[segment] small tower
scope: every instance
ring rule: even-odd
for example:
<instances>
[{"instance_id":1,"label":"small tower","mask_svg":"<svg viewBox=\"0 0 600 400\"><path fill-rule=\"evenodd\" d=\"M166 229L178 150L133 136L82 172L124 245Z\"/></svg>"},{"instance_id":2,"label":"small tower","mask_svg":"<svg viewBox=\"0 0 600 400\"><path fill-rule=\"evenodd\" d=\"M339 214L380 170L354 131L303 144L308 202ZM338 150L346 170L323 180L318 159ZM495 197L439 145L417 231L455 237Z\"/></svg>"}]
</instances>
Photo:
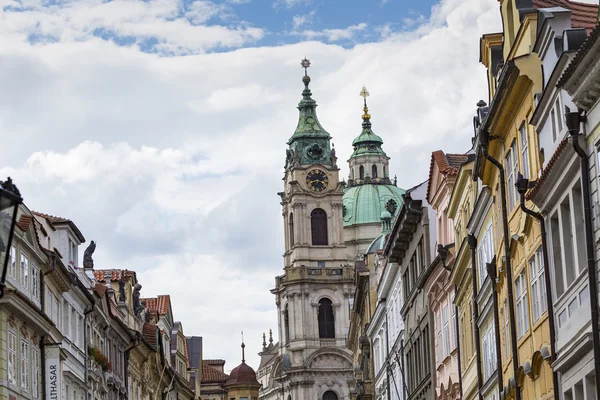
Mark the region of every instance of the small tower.
<instances>
[{"instance_id":1,"label":"small tower","mask_svg":"<svg viewBox=\"0 0 600 400\"><path fill-rule=\"evenodd\" d=\"M223 386L224 389L227 390L227 398L231 400L257 400L259 391L261 385L257 380L255 371L245 363L245 345L242 339L241 349L242 347L242 363L231 371L229 378Z\"/></svg>"}]
</instances>

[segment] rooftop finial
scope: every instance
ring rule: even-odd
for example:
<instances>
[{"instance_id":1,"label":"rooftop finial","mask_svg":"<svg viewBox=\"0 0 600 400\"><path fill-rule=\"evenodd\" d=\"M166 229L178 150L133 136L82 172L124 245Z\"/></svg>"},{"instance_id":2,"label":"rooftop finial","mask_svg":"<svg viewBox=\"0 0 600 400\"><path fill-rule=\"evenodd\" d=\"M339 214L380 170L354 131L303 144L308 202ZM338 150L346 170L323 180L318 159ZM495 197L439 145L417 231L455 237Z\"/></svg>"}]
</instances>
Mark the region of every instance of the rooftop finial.
<instances>
[{"instance_id":1,"label":"rooftop finial","mask_svg":"<svg viewBox=\"0 0 600 400\"><path fill-rule=\"evenodd\" d=\"M262 346L263 344L263 349L265 349L267 345L266 342L266 333L263 332L263 339Z\"/></svg>"},{"instance_id":2,"label":"rooftop finial","mask_svg":"<svg viewBox=\"0 0 600 400\"><path fill-rule=\"evenodd\" d=\"M369 92L367 90L366 86L363 86L360 95L364 99L364 103L362 119L366 121L370 120L370 116L368 112L370 110L368 110L366 98L369 96Z\"/></svg>"},{"instance_id":3,"label":"rooftop finial","mask_svg":"<svg viewBox=\"0 0 600 400\"><path fill-rule=\"evenodd\" d=\"M311 64L310 60L308 60L305 56L305 58L301 60L301 65L305 70L305 76L307 76L307 69L309 68Z\"/></svg>"},{"instance_id":4,"label":"rooftop finial","mask_svg":"<svg viewBox=\"0 0 600 400\"><path fill-rule=\"evenodd\" d=\"M272 345L273 341L272 330L271 328L269 331L269 343L271 343Z\"/></svg>"},{"instance_id":5,"label":"rooftop finial","mask_svg":"<svg viewBox=\"0 0 600 400\"><path fill-rule=\"evenodd\" d=\"M245 363L245 346L243 336L243 330L241 333L242 338L242 342L241 346L242 350L242 363Z\"/></svg>"}]
</instances>

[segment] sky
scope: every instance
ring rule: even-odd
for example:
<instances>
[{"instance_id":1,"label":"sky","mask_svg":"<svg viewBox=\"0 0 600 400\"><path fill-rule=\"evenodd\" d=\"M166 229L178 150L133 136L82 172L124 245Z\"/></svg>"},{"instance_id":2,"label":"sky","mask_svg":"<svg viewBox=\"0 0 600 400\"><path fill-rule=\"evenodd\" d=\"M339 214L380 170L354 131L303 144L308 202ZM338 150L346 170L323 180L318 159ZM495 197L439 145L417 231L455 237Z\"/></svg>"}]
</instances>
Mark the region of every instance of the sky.
<instances>
[{"instance_id":1,"label":"sky","mask_svg":"<svg viewBox=\"0 0 600 400\"><path fill-rule=\"evenodd\" d=\"M478 61L478 39L482 34L501 30L497 0L81 0L0 0L0 177L12 176L30 209L72 219L88 240L96 240L95 267L137 270L143 297L170 293L175 319L183 322L184 334L204 337L204 358L226 358L228 370L240 363L240 334L243 329L248 363L257 368L263 333L272 328L277 336L276 304L271 292L275 276L283 273L283 225L277 192L281 191L286 142L295 129L302 88L300 60L306 56L311 60L311 87L322 125L332 136L340 162L349 158L352 139L360 133L362 108L361 87L366 85L371 95L368 100L374 131L384 139L384 149L390 157L390 175L397 175L399 186L407 188L426 180L432 151L465 152L471 147L472 119L479 99L487 100L485 71ZM347 163L339 162L342 176L348 175Z\"/></svg>"}]
</instances>

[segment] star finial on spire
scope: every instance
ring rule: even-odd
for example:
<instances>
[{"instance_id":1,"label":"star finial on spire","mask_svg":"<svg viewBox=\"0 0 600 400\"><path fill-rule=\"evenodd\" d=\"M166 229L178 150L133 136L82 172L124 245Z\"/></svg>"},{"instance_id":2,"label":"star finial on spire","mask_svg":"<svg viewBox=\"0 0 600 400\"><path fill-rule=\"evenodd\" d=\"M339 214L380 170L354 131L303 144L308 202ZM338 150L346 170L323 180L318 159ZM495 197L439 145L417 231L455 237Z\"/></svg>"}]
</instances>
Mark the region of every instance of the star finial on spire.
<instances>
[{"instance_id":1,"label":"star finial on spire","mask_svg":"<svg viewBox=\"0 0 600 400\"><path fill-rule=\"evenodd\" d=\"M366 86L363 85L362 89L359 96L363 97L364 101L363 114L362 119L365 121L369 121L371 116L369 115L368 110L366 99L370 94L367 90Z\"/></svg>"},{"instance_id":2,"label":"star finial on spire","mask_svg":"<svg viewBox=\"0 0 600 400\"><path fill-rule=\"evenodd\" d=\"M308 60L305 56L305 58L301 60L301 65L305 70L305 76L307 76L307 69L309 68L311 64L310 60Z\"/></svg>"}]
</instances>

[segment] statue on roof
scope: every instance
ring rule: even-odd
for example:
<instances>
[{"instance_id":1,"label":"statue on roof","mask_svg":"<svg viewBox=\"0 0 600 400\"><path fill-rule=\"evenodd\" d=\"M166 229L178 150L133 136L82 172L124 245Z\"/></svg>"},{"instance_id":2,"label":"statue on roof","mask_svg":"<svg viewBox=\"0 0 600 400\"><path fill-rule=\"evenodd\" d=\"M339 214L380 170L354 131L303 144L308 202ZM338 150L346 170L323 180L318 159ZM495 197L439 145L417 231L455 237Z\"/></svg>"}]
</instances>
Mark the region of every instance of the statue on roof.
<instances>
[{"instance_id":1,"label":"statue on roof","mask_svg":"<svg viewBox=\"0 0 600 400\"><path fill-rule=\"evenodd\" d=\"M94 265L94 262L92 256L96 248L96 245L94 241L91 241L90 245L88 246L84 252L83 259L83 265L84 269L93 269Z\"/></svg>"},{"instance_id":2,"label":"statue on roof","mask_svg":"<svg viewBox=\"0 0 600 400\"><path fill-rule=\"evenodd\" d=\"M136 316L140 316L141 312L145 309L144 305L140 302L140 293L142 286L142 285L138 283L134 286L132 294L133 302L133 309L134 313Z\"/></svg>"}]
</instances>

